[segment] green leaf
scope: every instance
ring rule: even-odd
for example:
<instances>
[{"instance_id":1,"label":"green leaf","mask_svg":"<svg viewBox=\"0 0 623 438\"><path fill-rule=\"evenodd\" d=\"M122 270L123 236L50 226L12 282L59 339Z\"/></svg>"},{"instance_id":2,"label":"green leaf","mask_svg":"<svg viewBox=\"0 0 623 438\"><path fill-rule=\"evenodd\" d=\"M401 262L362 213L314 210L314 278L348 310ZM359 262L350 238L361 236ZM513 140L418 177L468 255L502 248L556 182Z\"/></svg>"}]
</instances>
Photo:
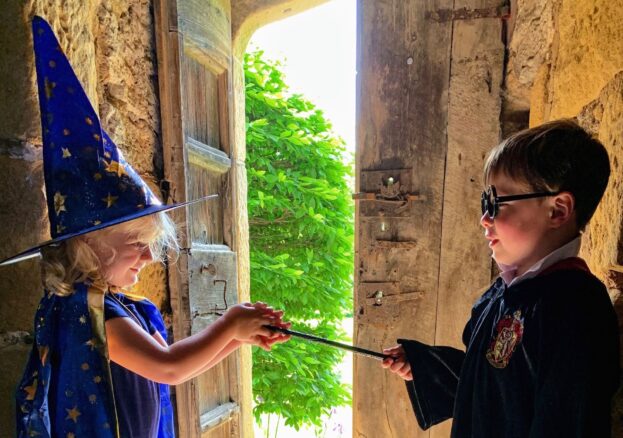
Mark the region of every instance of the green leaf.
<instances>
[{"instance_id":1,"label":"green leaf","mask_svg":"<svg viewBox=\"0 0 623 438\"><path fill-rule=\"evenodd\" d=\"M345 314L352 314L353 218L354 210L349 187L352 177L352 154L347 155L343 140L331 133L331 123L315 105L298 94L290 94L277 62L266 60L261 50L245 54L244 64L246 99L247 174L251 279L251 299L262 301L286 311L285 319L292 321L296 329L332 339L346 340L339 327ZM270 353L254 348L253 365L254 416L258 422L263 414L278 415L284 418L284 422L297 430L304 425L321 427L322 415L332 408L350 403L350 393L335 370L343 356L341 351L294 339L287 343L275 346Z\"/></svg>"}]
</instances>

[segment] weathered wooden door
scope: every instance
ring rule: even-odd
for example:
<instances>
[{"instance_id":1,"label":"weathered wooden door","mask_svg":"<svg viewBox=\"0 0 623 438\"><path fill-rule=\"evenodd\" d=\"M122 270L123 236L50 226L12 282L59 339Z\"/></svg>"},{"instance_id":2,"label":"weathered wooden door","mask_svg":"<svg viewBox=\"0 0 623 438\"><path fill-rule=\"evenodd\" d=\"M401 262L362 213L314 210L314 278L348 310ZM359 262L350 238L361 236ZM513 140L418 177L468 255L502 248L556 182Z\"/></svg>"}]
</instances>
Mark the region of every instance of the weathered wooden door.
<instances>
[{"instance_id":1,"label":"weathered wooden door","mask_svg":"<svg viewBox=\"0 0 623 438\"><path fill-rule=\"evenodd\" d=\"M184 249L178 261L169 267L169 272L174 338L180 339L197 332L214 321L217 314L238 301L235 245L231 223L236 214L232 200L231 143L231 34L230 5L228 0L158 0L155 5L155 25L157 42L165 175L172 200L192 199L211 193L219 194L219 199L194 205L176 215L182 226ZM238 353L229 358L197 378L176 388L176 400L178 429L180 437L240 437L240 361Z\"/></svg>"},{"instance_id":2,"label":"weathered wooden door","mask_svg":"<svg viewBox=\"0 0 623 438\"><path fill-rule=\"evenodd\" d=\"M482 167L485 153L499 141L500 92L504 51L500 2L491 0L431 0L426 2L397 0L358 0L357 158L355 310L355 340L357 344L376 350L396 344L397 338L415 339L425 343L461 347L461 333L476 295L490 281L491 263L478 222ZM354 367L354 435L380 437L449 437L450 421L422 432L418 427L402 380L380 368L378 362L356 356Z\"/></svg>"}]
</instances>

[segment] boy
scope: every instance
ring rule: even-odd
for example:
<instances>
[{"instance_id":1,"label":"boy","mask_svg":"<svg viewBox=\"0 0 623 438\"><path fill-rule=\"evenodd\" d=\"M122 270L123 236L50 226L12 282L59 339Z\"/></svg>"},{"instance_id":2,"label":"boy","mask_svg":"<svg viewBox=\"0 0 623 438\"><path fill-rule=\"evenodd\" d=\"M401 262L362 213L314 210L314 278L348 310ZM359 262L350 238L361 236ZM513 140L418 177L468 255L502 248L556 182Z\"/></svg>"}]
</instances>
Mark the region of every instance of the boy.
<instances>
[{"instance_id":1,"label":"boy","mask_svg":"<svg viewBox=\"0 0 623 438\"><path fill-rule=\"evenodd\" d=\"M481 226L500 270L499 277L475 304L463 334L466 352L448 347L432 347L413 340L398 340L401 345L383 351L395 358L385 360L382 365L406 380L407 388L419 425L424 429L452 417L452 437L610 437L610 403L619 383L619 352L617 320L606 289L577 255L580 247L580 234L593 214L605 190L610 171L606 149L573 121L561 120L519 132L493 149L485 163L484 180L488 188L483 192Z\"/></svg>"}]
</instances>

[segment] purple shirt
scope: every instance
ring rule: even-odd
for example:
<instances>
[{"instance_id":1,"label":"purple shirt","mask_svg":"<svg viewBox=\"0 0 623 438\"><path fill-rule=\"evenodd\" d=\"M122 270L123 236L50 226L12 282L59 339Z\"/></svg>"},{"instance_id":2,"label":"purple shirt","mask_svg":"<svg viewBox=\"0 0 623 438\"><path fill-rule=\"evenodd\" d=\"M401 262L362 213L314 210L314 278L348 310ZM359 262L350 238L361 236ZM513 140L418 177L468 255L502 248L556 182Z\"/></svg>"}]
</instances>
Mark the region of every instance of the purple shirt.
<instances>
[{"instance_id":1,"label":"purple shirt","mask_svg":"<svg viewBox=\"0 0 623 438\"><path fill-rule=\"evenodd\" d=\"M115 400L121 436L125 438L148 438L157 437L160 417L160 396L158 383L143 377L111 361L111 370ZM141 301L136 301L118 292L113 297L110 293L106 293L104 301L105 320L121 317L127 317L139 324L143 330L152 335L157 331L150 322L148 314L145 312Z\"/></svg>"}]
</instances>

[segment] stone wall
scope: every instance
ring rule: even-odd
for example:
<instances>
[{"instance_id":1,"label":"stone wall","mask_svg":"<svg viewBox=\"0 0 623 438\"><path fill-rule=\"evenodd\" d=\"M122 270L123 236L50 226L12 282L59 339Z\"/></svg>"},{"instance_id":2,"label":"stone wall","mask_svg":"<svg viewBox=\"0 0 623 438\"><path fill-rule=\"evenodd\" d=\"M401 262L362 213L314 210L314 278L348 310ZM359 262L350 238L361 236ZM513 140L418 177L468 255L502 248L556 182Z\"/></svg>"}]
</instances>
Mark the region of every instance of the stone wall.
<instances>
[{"instance_id":1,"label":"stone wall","mask_svg":"<svg viewBox=\"0 0 623 438\"><path fill-rule=\"evenodd\" d=\"M105 0L90 2L79 0L7 0L0 9L0 150L0 206L0 219L4 232L0 234L0 258L4 258L44 240L49 237L42 183L40 122L30 27L32 14L40 15L49 21L94 106L99 112L103 126L141 176L157 190L157 183L162 177L162 155L159 134L160 130L152 6L150 0ZM33 315L41 293L38 261L30 261L0 269L0 366L3 371L0 380L0 430L12 437L14 428L13 392L20 376L30 347ZM164 268L154 265L143 272L134 292L149 297L167 311L168 303Z\"/></svg>"},{"instance_id":2,"label":"stone wall","mask_svg":"<svg viewBox=\"0 0 623 438\"><path fill-rule=\"evenodd\" d=\"M586 1L564 0L518 0L513 2L513 16L509 30L509 53L506 82L507 87L506 106L517 111L529 111L530 126L564 117L574 117L604 144L609 153L611 164L611 177L604 197L584 235L581 256L586 259L591 269L607 286L621 322L623 324L623 72L623 31L620 25L623 20L623 0L600 0ZM623 436L623 395L620 390L615 399L613 436Z\"/></svg>"}]
</instances>

